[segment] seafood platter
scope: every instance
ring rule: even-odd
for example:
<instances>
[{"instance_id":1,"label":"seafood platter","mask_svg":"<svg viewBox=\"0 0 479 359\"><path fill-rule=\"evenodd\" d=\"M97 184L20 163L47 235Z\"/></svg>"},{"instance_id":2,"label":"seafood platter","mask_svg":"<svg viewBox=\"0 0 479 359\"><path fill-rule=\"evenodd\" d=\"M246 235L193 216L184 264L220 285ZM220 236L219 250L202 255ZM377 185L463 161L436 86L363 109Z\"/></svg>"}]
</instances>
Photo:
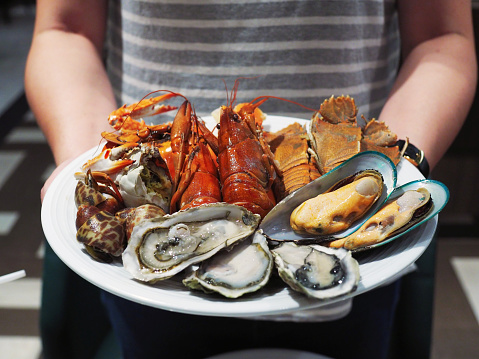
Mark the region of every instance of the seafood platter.
<instances>
[{"instance_id":1,"label":"seafood platter","mask_svg":"<svg viewBox=\"0 0 479 359\"><path fill-rule=\"evenodd\" d=\"M357 109L353 99L347 96L328 98L308 120L267 115L261 111L260 105L271 98L263 97L235 106L234 96L211 116L203 118L196 116L193 106L186 98L178 108L163 103L180 94L168 93L115 110L108 119L113 131L102 133L104 147L93 148L70 163L55 179L42 204L42 222L47 239L58 256L78 274L99 287L123 297L146 305L185 313L224 316L251 316L287 313L342 301L370 290L398 277L423 253L432 239L440 211L448 201L449 193L442 183L424 178L413 163L404 158L396 136L384 124L373 119L360 126L357 122ZM145 125L144 117L177 110L174 121L157 125Z\"/></svg>"}]
</instances>

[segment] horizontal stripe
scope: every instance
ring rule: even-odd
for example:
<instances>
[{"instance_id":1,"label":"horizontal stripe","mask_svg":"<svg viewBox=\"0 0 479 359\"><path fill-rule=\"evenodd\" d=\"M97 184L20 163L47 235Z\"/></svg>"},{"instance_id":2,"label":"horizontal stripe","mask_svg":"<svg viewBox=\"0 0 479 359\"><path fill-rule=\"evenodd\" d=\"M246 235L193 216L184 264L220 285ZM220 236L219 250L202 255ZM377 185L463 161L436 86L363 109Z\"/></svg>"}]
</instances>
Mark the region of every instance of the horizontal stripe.
<instances>
[{"instance_id":1,"label":"horizontal stripe","mask_svg":"<svg viewBox=\"0 0 479 359\"><path fill-rule=\"evenodd\" d=\"M355 99L363 114L368 117L377 117L385 101L391 85L391 78L368 84L339 88L299 90L258 88L252 89L244 89L240 86L236 102L247 102L258 96L264 95L275 96L289 99L316 109L322 101L332 95L349 95ZM183 93L195 106L199 115L208 115L216 108L226 103L226 91L218 79L218 89L200 89L184 88L177 86L168 86L168 90ZM116 93L117 98L121 99L120 102L129 104L137 101L146 94L159 89L158 87L125 75L123 80L129 90L122 93ZM264 111L271 114L293 116L301 109L295 104L273 100L261 106ZM363 105L373 102L368 108ZM232 80L227 85L232 88ZM133 90L138 95L130 95ZM301 117L308 119L310 115Z\"/></svg>"},{"instance_id":2,"label":"horizontal stripe","mask_svg":"<svg viewBox=\"0 0 479 359\"><path fill-rule=\"evenodd\" d=\"M294 26L317 25L342 25L346 24L353 25L379 25L384 23L384 16L346 16L324 17L320 16L300 17L266 18L244 19L237 20L233 19L220 20L216 19L212 20L192 20L156 18L152 18L135 14L122 10L121 14L123 19L143 25L163 27L186 28L211 28L215 29L222 28L258 28L280 26Z\"/></svg>"},{"instance_id":3,"label":"horizontal stripe","mask_svg":"<svg viewBox=\"0 0 479 359\"><path fill-rule=\"evenodd\" d=\"M0 151L0 163L2 164L0 167L0 190L3 186L24 159L26 156L26 151Z\"/></svg>"},{"instance_id":4,"label":"horizontal stripe","mask_svg":"<svg viewBox=\"0 0 479 359\"><path fill-rule=\"evenodd\" d=\"M189 51L208 52L216 51L241 52L248 52L294 50L317 49L337 49L341 50L346 49L361 49L364 47L378 47L386 42L386 38L379 38L365 39L360 41L356 40L304 40L264 42L257 41L237 43L208 43L167 41L155 39L146 39L126 32L110 23L111 29L121 37L123 41L138 46L148 47L161 50ZM109 46L114 49L119 50L110 41ZM399 38L396 34L391 40Z\"/></svg>"},{"instance_id":5,"label":"horizontal stripe","mask_svg":"<svg viewBox=\"0 0 479 359\"><path fill-rule=\"evenodd\" d=\"M2 358L15 359L25 359L40 358L42 351L41 345L41 341L39 337L29 336L0 336L0 351Z\"/></svg>"},{"instance_id":6,"label":"horizontal stripe","mask_svg":"<svg viewBox=\"0 0 479 359\"><path fill-rule=\"evenodd\" d=\"M314 91L315 96L330 96L332 92L336 92L340 91L345 94L361 92L365 89L383 85L389 81L389 79L385 79L374 83L338 88L334 86L327 88L322 87L317 89L271 89L267 88L263 89L260 88L252 90L243 90L242 95L246 97L262 92L270 95L283 97L288 96L292 98L306 97ZM204 89L197 89L191 88L187 90L190 96L193 96L217 98L224 98L224 90ZM158 90L158 84L152 84L145 81L141 81L126 74L123 74L123 78L125 83L144 89L147 92ZM179 87L169 87L168 89L175 92L185 91L184 89ZM121 76L121 71L110 67L110 71L118 76ZM140 99L136 99L137 102ZM208 96L203 95L208 94Z\"/></svg>"},{"instance_id":7,"label":"horizontal stripe","mask_svg":"<svg viewBox=\"0 0 479 359\"><path fill-rule=\"evenodd\" d=\"M32 128L24 127L18 127L13 129L6 138L6 143L13 144L39 143L48 143L43 133L40 129L36 127Z\"/></svg>"},{"instance_id":8,"label":"horizontal stripe","mask_svg":"<svg viewBox=\"0 0 479 359\"><path fill-rule=\"evenodd\" d=\"M0 235L5 236L10 234L10 232L14 226L17 222L20 216L19 212L13 211L0 211Z\"/></svg>"},{"instance_id":9,"label":"horizontal stripe","mask_svg":"<svg viewBox=\"0 0 479 359\"><path fill-rule=\"evenodd\" d=\"M451 257L450 262L465 294L471 308L475 316L477 322L479 325L479 286L476 284L479 283L479 257Z\"/></svg>"},{"instance_id":10,"label":"horizontal stripe","mask_svg":"<svg viewBox=\"0 0 479 359\"><path fill-rule=\"evenodd\" d=\"M304 1L259 2L254 1L245 3L225 2L182 3L158 2L154 3L122 0L121 9L130 13L150 18L180 19L184 21L197 20L228 20L233 19L237 20L259 18L280 18L284 17L297 18L309 17L315 14L323 17L338 16L356 16L360 14L364 16L382 16L386 13L391 13L395 3L384 3L380 1L356 1L352 0L338 1Z\"/></svg>"},{"instance_id":11,"label":"horizontal stripe","mask_svg":"<svg viewBox=\"0 0 479 359\"><path fill-rule=\"evenodd\" d=\"M342 64L318 64L297 66L299 65L267 66L199 66L159 63L140 59L133 55L123 54L122 63L126 64L130 64L145 70L150 70L170 73L220 76L233 76L239 74L243 76L262 74L263 75L273 75L289 73L302 74L315 74L338 73L342 74L360 72L367 70L386 66L391 60L395 60L399 58L399 49L394 53L390 54L388 59L374 61L358 62Z\"/></svg>"},{"instance_id":12,"label":"horizontal stripe","mask_svg":"<svg viewBox=\"0 0 479 359\"><path fill-rule=\"evenodd\" d=\"M41 301L41 279L31 278L24 278L15 281L3 284L1 288L2 294L0 297L0 308L19 309L39 309Z\"/></svg>"}]
</instances>

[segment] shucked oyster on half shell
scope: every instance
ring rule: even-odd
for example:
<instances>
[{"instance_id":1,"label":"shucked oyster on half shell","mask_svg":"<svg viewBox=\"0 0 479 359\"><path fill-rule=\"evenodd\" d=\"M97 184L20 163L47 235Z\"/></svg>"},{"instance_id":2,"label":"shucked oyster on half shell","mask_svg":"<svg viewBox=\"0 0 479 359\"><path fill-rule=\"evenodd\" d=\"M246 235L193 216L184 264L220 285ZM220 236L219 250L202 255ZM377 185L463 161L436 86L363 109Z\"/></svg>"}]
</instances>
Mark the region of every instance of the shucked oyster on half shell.
<instances>
[{"instance_id":1,"label":"shucked oyster on half shell","mask_svg":"<svg viewBox=\"0 0 479 359\"><path fill-rule=\"evenodd\" d=\"M256 229L260 220L260 216L254 214L239 206L222 203L216 203L197 207L139 223L133 230L127 247L122 256L124 266L131 274L135 278L142 281L153 282L169 278L178 273L190 265L204 260L214 255L221 249L231 245L251 235Z\"/></svg>"},{"instance_id":2,"label":"shucked oyster on half shell","mask_svg":"<svg viewBox=\"0 0 479 359\"><path fill-rule=\"evenodd\" d=\"M352 257L351 252L342 248L337 249L329 248L319 245L300 245L290 242L283 242L277 247L272 249L275 262L280 277L294 290L315 298L322 300L332 299L346 295L355 291L359 282L360 276L358 262Z\"/></svg>"},{"instance_id":3,"label":"shucked oyster on half shell","mask_svg":"<svg viewBox=\"0 0 479 359\"><path fill-rule=\"evenodd\" d=\"M182 281L185 285L193 289L198 289L207 292L216 292L228 298L237 298L247 293L254 292L266 285L272 272L273 264L273 260L272 255L268 247L267 241L261 231L257 231L255 234L235 245L231 249L227 248L219 252L207 260L202 262L197 270Z\"/></svg>"},{"instance_id":4,"label":"shucked oyster on half shell","mask_svg":"<svg viewBox=\"0 0 479 359\"><path fill-rule=\"evenodd\" d=\"M333 239L342 238L357 230L365 220L371 216L386 200L395 188L397 180L397 169L393 162L387 157L380 153L372 151L368 151L359 153L319 178L297 190L278 203L263 219L260 226L266 236L271 239L277 241L294 241L298 243L305 243L329 241ZM319 231L316 233L304 233L294 230L291 225L290 220L293 210L308 200L326 192L344 179L354 175L372 169L382 176L382 191L380 196L360 218L350 225L347 229L343 229L336 232L323 234Z\"/></svg>"}]
</instances>

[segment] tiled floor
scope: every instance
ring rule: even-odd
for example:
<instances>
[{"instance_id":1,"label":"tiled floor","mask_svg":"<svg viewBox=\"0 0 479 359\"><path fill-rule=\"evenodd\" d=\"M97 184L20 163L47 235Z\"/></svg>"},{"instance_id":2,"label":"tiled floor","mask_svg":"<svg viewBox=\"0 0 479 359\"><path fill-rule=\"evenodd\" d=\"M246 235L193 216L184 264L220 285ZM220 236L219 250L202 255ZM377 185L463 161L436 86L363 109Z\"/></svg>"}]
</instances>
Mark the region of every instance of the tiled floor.
<instances>
[{"instance_id":1,"label":"tiled floor","mask_svg":"<svg viewBox=\"0 0 479 359\"><path fill-rule=\"evenodd\" d=\"M27 277L7 284L0 284L0 358L19 359L38 359L41 354L38 326L42 267L42 251L43 233L41 229L39 192L44 180L52 170L53 161L43 136L28 113L20 120L21 125L14 128L0 145L0 271L1 275L24 269ZM440 216L441 226L438 239L434 305L434 320L431 359L466 359L479 357L479 237L477 233L477 211L474 207L474 200L478 198L476 182L479 167L478 158L468 153L464 155L452 154L446 157L434 174L436 178L447 184L451 191L451 201ZM0 49L0 114L11 105L22 91L24 61L31 35L32 13L28 11L19 11L10 25L0 24L1 44L16 43L17 47L3 45Z\"/></svg>"}]
</instances>

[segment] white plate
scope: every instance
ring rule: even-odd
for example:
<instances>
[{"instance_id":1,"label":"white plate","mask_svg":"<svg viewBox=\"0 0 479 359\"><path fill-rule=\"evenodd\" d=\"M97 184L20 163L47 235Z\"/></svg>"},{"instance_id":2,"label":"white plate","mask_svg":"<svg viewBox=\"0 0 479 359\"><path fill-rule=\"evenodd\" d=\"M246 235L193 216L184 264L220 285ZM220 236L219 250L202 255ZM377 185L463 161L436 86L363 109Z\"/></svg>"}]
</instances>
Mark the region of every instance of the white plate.
<instances>
[{"instance_id":1,"label":"white plate","mask_svg":"<svg viewBox=\"0 0 479 359\"><path fill-rule=\"evenodd\" d=\"M41 219L46 238L53 249L63 262L79 275L95 285L118 296L149 306L184 313L215 316L240 317L285 313L297 310L317 307L334 302L318 302L273 281L260 291L234 300L190 290L183 286L180 278L174 278L152 285L135 281L120 263L110 264L99 263L86 254L81 243L76 241L74 192L76 181L73 174L99 149L95 148L83 154L69 164L54 180L46 195L42 206ZM351 296L358 295L384 284L417 260L432 240L437 224L437 215L429 221L410 232L401 239L376 249L364 253L358 256L361 278L358 288ZM402 161L398 166L398 185L414 180L423 178L418 170L407 161ZM306 121L283 117L270 116L264 123L265 130L276 131L293 122L309 123ZM204 119L211 123L211 118Z\"/></svg>"}]
</instances>

